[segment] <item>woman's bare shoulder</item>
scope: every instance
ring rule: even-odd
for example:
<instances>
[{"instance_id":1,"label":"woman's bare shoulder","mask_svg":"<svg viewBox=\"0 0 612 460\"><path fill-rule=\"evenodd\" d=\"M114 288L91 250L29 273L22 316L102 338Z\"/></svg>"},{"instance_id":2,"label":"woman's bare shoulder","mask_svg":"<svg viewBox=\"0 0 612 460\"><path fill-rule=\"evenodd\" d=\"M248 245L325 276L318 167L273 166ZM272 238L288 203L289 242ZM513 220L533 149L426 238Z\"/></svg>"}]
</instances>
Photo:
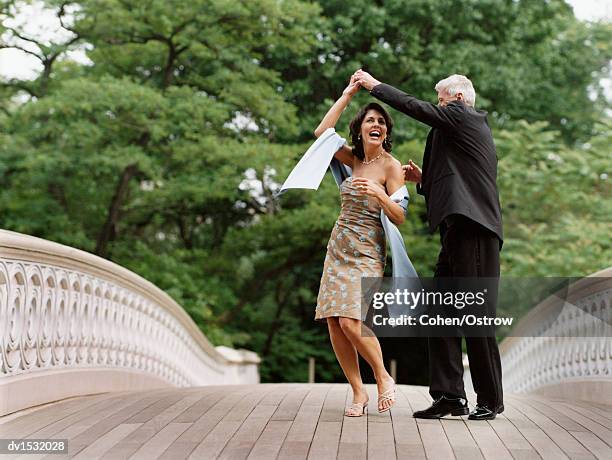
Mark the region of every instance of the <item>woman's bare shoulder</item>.
<instances>
[{"instance_id":1,"label":"woman's bare shoulder","mask_svg":"<svg viewBox=\"0 0 612 460\"><path fill-rule=\"evenodd\" d=\"M386 173L401 171L402 165L400 161L392 155L389 153L385 153L385 157L384 155L385 160L384 165Z\"/></svg>"}]
</instances>

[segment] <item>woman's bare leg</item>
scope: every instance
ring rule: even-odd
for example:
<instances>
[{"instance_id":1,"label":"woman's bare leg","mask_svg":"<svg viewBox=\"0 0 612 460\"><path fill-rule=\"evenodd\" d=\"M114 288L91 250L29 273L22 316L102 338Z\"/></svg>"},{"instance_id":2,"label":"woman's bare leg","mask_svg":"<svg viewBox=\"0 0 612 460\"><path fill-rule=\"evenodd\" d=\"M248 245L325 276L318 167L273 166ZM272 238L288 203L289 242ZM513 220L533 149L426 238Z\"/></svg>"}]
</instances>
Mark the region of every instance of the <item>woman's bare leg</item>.
<instances>
[{"instance_id":1,"label":"woman's bare leg","mask_svg":"<svg viewBox=\"0 0 612 460\"><path fill-rule=\"evenodd\" d=\"M379 395L388 390L393 388L394 383L392 378L385 368L383 358L381 347L377 337L368 329L368 333L362 336L361 329L363 325L361 321L356 319L341 317L339 321L340 328L359 354L366 360L373 370L376 381ZM388 408L394 403L387 401L383 401L379 407L380 411Z\"/></svg>"},{"instance_id":2,"label":"woman's bare leg","mask_svg":"<svg viewBox=\"0 0 612 460\"><path fill-rule=\"evenodd\" d=\"M338 361L353 391L353 403L365 403L368 399L367 393L364 388L359 369L359 364L357 351L354 346L344 333L339 322L339 318L335 317L328 317L327 321L331 342Z\"/></svg>"}]
</instances>

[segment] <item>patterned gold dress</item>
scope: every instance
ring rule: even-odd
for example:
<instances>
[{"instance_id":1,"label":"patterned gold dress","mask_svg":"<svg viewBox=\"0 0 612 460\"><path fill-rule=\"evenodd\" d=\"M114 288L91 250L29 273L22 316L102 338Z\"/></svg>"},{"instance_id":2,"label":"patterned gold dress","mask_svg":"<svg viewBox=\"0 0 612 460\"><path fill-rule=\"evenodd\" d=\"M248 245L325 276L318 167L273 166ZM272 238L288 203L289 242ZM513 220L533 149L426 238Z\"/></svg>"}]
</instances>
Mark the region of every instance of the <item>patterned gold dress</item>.
<instances>
[{"instance_id":1,"label":"patterned gold dress","mask_svg":"<svg viewBox=\"0 0 612 460\"><path fill-rule=\"evenodd\" d=\"M331 233L324 265L315 314L315 320L323 320L328 317L346 317L363 320L361 308L361 277L383 277L386 258L386 241L380 217L381 207L377 200L363 193L352 184L352 177L348 177L340 186L341 198L341 213Z\"/></svg>"}]
</instances>

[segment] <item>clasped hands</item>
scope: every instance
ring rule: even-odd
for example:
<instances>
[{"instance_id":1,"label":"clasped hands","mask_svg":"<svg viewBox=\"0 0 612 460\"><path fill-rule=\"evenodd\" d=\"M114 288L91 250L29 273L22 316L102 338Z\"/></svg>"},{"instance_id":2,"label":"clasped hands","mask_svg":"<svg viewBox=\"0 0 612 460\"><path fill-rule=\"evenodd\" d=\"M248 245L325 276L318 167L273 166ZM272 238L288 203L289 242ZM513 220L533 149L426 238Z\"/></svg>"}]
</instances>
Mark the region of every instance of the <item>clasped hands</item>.
<instances>
[{"instance_id":1,"label":"clasped hands","mask_svg":"<svg viewBox=\"0 0 612 460\"><path fill-rule=\"evenodd\" d=\"M360 87L362 87L370 91L381 82L377 80L368 73L362 70L363 69L358 69L351 77L349 84L342 93L352 97L356 93L357 93Z\"/></svg>"}]
</instances>

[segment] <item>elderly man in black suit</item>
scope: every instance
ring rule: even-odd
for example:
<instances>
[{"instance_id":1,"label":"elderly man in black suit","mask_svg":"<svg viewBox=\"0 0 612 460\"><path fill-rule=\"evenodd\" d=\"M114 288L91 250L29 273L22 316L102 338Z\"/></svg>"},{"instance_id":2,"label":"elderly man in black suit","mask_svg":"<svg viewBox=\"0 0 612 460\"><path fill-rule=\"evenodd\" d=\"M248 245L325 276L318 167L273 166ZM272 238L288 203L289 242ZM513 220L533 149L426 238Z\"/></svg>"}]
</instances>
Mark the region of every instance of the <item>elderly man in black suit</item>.
<instances>
[{"instance_id":1,"label":"elderly man in black suit","mask_svg":"<svg viewBox=\"0 0 612 460\"><path fill-rule=\"evenodd\" d=\"M422 101L376 79L360 68L354 75L361 86L370 91L371 95L413 118L431 127L426 143L422 171L412 160L404 168L406 180L417 183L417 192L425 196L430 232L439 227L441 246L435 273L436 278L450 277L499 278L499 252L503 241L501 212L496 182L497 170L497 157L492 135L485 112L475 110L475 92L471 81L463 75L453 75L441 81L435 86L438 96L438 105ZM448 415L465 415L469 412L463 382L461 337L430 337L428 341L430 366L430 394L434 400L432 407L413 413L416 418L438 418ZM503 411L502 373L499 351L495 337L490 335L485 337L465 337L473 385L477 395L477 406L468 416L473 420L490 420Z\"/></svg>"}]
</instances>

